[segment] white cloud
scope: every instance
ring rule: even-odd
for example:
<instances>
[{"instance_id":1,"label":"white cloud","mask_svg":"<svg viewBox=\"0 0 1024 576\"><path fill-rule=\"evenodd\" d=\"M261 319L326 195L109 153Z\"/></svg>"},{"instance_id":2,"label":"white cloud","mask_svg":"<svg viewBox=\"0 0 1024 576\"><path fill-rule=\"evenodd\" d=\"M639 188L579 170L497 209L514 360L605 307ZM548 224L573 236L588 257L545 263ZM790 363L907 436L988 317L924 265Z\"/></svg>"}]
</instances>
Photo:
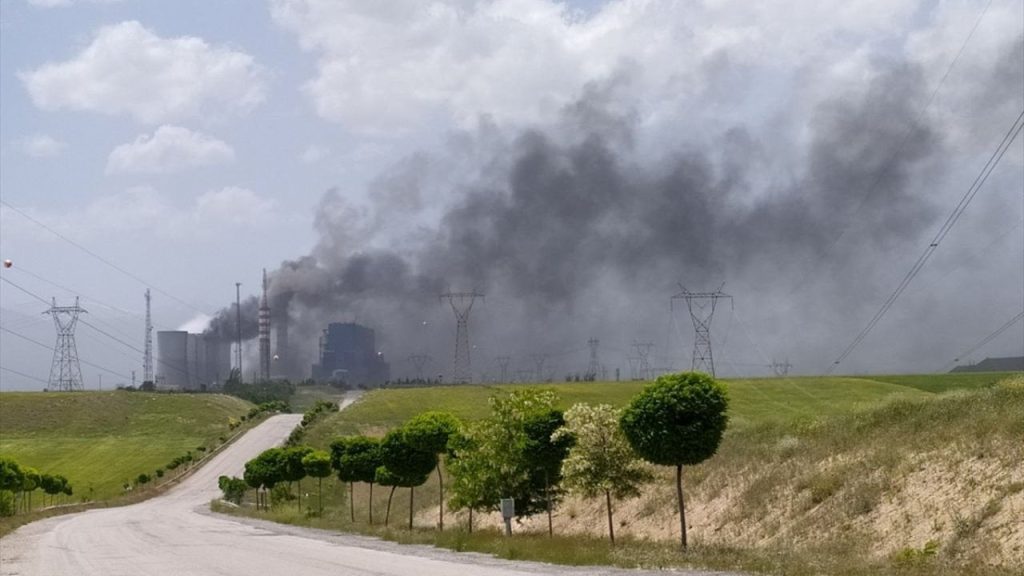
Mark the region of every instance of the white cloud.
<instances>
[{"instance_id":1,"label":"white cloud","mask_svg":"<svg viewBox=\"0 0 1024 576\"><path fill-rule=\"evenodd\" d=\"M300 159L303 163L312 164L319 162L328 156L330 152L329 149L315 145L310 145L300 154Z\"/></svg>"},{"instance_id":2,"label":"white cloud","mask_svg":"<svg viewBox=\"0 0 1024 576\"><path fill-rule=\"evenodd\" d=\"M211 113L245 113L264 100L262 73L250 55L225 47L211 46L198 37L161 38L135 20L99 28L91 43L71 59L63 62L46 64L34 70L19 74L36 106L44 110L68 110L96 112L111 115L127 115L147 124Z\"/></svg>"},{"instance_id":3,"label":"white cloud","mask_svg":"<svg viewBox=\"0 0 1024 576\"><path fill-rule=\"evenodd\" d=\"M44 158L58 156L67 147L66 143L45 134L35 134L24 141L24 150L26 154L34 158Z\"/></svg>"},{"instance_id":4,"label":"white cloud","mask_svg":"<svg viewBox=\"0 0 1024 576\"><path fill-rule=\"evenodd\" d=\"M744 0L711 0L685 3L668 0L623 0L609 3L587 16L553 0L452 0L426 3L416 0L377 2L354 0L273 0L272 15L277 23L296 34L301 47L317 56L317 74L303 86L319 115L367 133L402 131L436 117L470 127L484 113L501 122L527 123L547 117L579 96L585 86L627 71L633 82L630 98L653 117L665 109L676 113L695 97L701 97L727 65L735 71L754 64L771 70L777 77L830 63L880 37L891 38L893 26L905 26L917 8L917 0L869 0L861 3L779 0L751 3ZM735 111L732 101L720 108Z\"/></svg>"},{"instance_id":5,"label":"white cloud","mask_svg":"<svg viewBox=\"0 0 1024 576\"><path fill-rule=\"evenodd\" d=\"M164 125L156 129L152 136L145 134L138 136L134 141L117 146L109 155L106 170L107 174L126 173L169 173L204 166L228 162L234 158L234 151L228 144L213 137L178 126Z\"/></svg>"},{"instance_id":6,"label":"white cloud","mask_svg":"<svg viewBox=\"0 0 1024 576\"><path fill-rule=\"evenodd\" d=\"M276 211L276 203L271 199L263 197L248 189L239 187L226 187L219 190L212 190L202 195L197 199L194 213L194 217L197 223L210 224L228 224L240 226L257 226L272 222Z\"/></svg>"}]
</instances>

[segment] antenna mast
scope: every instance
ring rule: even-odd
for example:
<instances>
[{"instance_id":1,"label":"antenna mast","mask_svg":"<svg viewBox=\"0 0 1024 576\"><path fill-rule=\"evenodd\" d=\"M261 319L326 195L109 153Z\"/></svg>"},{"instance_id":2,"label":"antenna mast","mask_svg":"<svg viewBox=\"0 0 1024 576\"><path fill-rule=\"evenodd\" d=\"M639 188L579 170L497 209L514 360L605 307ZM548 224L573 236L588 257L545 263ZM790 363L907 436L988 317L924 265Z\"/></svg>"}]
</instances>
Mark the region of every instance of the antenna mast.
<instances>
[{"instance_id":1,"label":"antenna mast","mask_svg":"<svg viewBox=\"0 0 1024 576\"><path fill-rule=\"evenodd\" d=\"M151 310L151 295L150 290L148 287L145 293L146 312L145 323L144 351L143 383L153 383L153 352Z\"/></svg>"}]
</instances>

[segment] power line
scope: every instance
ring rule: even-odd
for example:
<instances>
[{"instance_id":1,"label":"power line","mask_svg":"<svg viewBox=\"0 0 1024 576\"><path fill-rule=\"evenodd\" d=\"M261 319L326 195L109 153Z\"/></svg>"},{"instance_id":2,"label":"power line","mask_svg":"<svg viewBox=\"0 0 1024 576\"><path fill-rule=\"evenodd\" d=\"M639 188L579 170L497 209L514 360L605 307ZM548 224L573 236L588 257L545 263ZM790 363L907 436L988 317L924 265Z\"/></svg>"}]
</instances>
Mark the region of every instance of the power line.
<instances>
[{"instance_id":1,"label":"power line","mask_svg":"<svg viewBox=\"0 0 1024 576\"><path fill-rule=\"evenodd\" d=\"M53 347L32 338L0 325L0 331L5 332L46 349L51 352L55 351ZM88 361L79 359L81 363L103 371L123 378L130 379L130 376Z\"/></svg>"},{"instance_id":2,"label":"power line","mask_svg":"<svg viewBox=\"0 0 1024 576\"><path fill-rule=\"evenodd\" d=\"M894 152L890 154L888 162L882 166L869 186L865 187L853 212L853 216L857 215L862 209L871 191L875 189L881 180L895 164L901 153L908 143L916 125L931 105L972 38L994 0L989 1L979 15L970 31L926 102L908 126ZM806 284L807 279L831 253L834 248L847 233L855 218L851 218L825 250L820 253L816 261L797 285L798 288Z\"/></svg>"},{"instance_id":3,"label":"power line","mask_svg":"<svg viewBox=\"0 0 1024 576\"><path fill-rule=\"evenodd\" d=\"M40 378L23 373L13 369L8 368L4 366L0 365L0 370L1 370L15 374L44 384L48 384L48 381Z\"/></svg>"},{"instance_id":4,"label":"power line","mask_svg":"<svg viewBox=\"0 0 1024 576\"><path fill-rule=\"evenodd\" d=\"M989 177L1005 153L1024 127L1024 110L1022 110L967 191L953 210L929 244L894 291L875 314L869 322L825 372L829 375L863 340L888 311L911 282L920 272L927 261L963 214L968 206Z\"/></svg>"},{"instance_id":5,"label":"power line","mask_svg":"<svg viewBox=\"0 0 1024 576\"><path fill-rule=\"evenodd\" d=\"M203 314L209 313L157 287L133 273L114 263L79 243L67 237L40 221L34 218L25 212L1 199L0 203L68 243L74 246L117 271L134 280L193 310Z\"/></svg>"},{"instance_id":6,"label":"power line","mask_svg":"<svg viewBox=\"0 0 1024 576\"><path fill-rule=\"evenodd\" d=\"M1024 312L1023 310L995 331L984 338L979 342L969 349L962 352L952 361L948 363L943 367L943 371L947 371L951 367L959 362L963 358L968 357L976 351L1004 333L1024 317Z\"/></svg>"}]
</instances>

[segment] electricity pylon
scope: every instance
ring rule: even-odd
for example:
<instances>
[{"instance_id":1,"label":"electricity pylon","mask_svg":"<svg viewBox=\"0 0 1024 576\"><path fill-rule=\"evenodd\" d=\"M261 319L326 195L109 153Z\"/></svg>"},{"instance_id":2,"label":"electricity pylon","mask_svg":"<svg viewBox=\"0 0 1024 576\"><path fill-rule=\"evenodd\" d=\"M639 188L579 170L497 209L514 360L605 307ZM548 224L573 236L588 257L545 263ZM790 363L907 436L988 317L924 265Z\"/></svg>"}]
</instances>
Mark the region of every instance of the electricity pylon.
<instances>
[{"instance_id":1,"label":"electricity pylon","mask_svg":"<svg viewBox=\"0 0 1024 576\"><path fill-rule=\"evenodd\" d=\"M636 372L635 379L642 380L647 380L651 379L651 370L649 360L650 353L654 346L653 342L642 342L634 341L632 345L636 353L635 360Z\"/></svg>"},{"instance_id":2,"label":"electricity pylon","mask_svg":"<svg viewBox=\"0 0 1024 576\"><path fill-rule=\"evenodd\" d=\"M500 382L504 383L508 383L508 368L511 360L511 356L500 356L496 358L500 369Z\"/></svg>"},{"instance_id":3,"label":"electricity pylon","mask_svg":"<svg viewBox=\"0 0 1024 576\"><path fill-rule=\"evenodd\" d=\"M787 359L782 362L775 361L774 358L772 362L769 366L773 371L774 374L779 377L784 377L788 376L789 371L792 367L792 364Z\"/></svg>"},{"instance_id":4,"label":"electricity pylon","mask_svg":"<svg viewBox=\"0 0 1024 576\"><path fill-rule=\"evenodd\" d=\"M591 338L587 342L590 352L590 360L586 374L586 378L590 380L597 380L597 377L600 370L600 364L598 358L598 350L599 340L595 338Z\"/></svg>"},{"instance_id":5,"label":"electricity pylon","mask_svg":"<svg viewBox=\"0 0 1024 576\"><path fill-rule=\"evenodd\" d=\"M691 369L695 371L701 370L714 377L715 373L710 329L714 312L719 299L728 298L731 302L733 297L722 292L723 285L714 292L691 292L680 284L681 292L671 297L670 302L670 308L674 313L674 301L678 299L685 299L695 330L695 337L692 360Z\"/></svg>"},{"instance_id":6,"label":"electricity pylon","mask_svg":"<svg viewBox=\"0 0 1024 576\"><path fill-rule=\"evenodd\" d=\"M144 350L143 383L153 384L154 380L153 367L153 347L152 334L153 328L151 318L151 296L150 291L147 287L145 294L146 310L145 327Z\"/></svg>"},{"instance_id":7,"label":"electricity pylon","mask_svg":"<svg viewBox=\"0 0 1024 576\"><path fill-rule=\"evenodd\" d=\"M453 361L453 383L468 383L472 380L468 322L470 312L476 299L485 295L474 291L469 292L449 292L441 294L439 298L442 302L447 299L455 315L457 323L455 346Z\"/></svg>"},{"instance_id":8,"label":"electricity pylon","mask_svg":"<svg viewBox=\"0 0 1024 576\"><path fill-rule=\"evenodd\" d=\"M535 366L534 379L537 382L544 382L544 367L549 355L541 352L540 354L531 354L530 357Z\"/></svg>"},{"instance_id":9,"label":"electricity pylon","mask_svg":"<svg viewBox=\"0 0 1024 576\"><path fill-rule=\"evenodd\" d=\"M416 377L419 381L424 379L424 369L426 365L432 358L426 354L413 354L408 357L408 360L412 363L416 373Z\"/></svg>"},{"instance_id":10,"label":"electricity pylon","mask_svg":"<svg viewBox=\"0 0 1024 576\"><path fill-rule=\"evenodd\" d=\"M84 390L83 380L80 368L74 332L80 314L87 311L79 306L79 299L76 297L75 306L57 306L53 297L52 307L43 314L50 314L53 318L57 333L57 343L55 347L48 385L51 390L62 391Z\"/></svg>"}]
</instances>

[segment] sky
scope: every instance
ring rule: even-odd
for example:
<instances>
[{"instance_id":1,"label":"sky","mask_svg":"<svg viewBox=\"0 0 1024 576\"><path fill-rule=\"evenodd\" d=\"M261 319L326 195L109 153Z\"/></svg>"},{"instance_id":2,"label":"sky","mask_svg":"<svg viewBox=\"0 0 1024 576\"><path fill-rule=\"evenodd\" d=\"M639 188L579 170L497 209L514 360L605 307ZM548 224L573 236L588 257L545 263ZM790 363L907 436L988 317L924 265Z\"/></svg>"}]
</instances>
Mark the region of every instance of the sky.
<instances>
[{"instance_id":1,"label":"sky","mask_svg":"<svg viewBox=\"0 0 1024 576\"><path fill-rule=\"evenodd\" d=\"M429 354L431 373L450 375L455 318L437 296L448 290L486 293L470 318L473 372L494 379L499 356L511 356L511 371L535 370L537 354L547 355L544 376L556 379L587 368L589 338L600 338L600 363L627 378L638 344L648 343L654 370L689 369L694 338L691 320L675 293L725 290L711 326L718 375L765 376L773 361L790 361L793 374L931 372L993 356L1024 355L1024 321L964 355L1024 309L1024 138L1018 136L905 291L856 347L844 353L933 241L1024 108L1024 5L1017 0L705 1L635 0L560 2L546 0L357 2L341 0L0 0L0 256L13 264L0 272L0 390L45 388L56 338L46 302L70 305L77 296L87 311L75 334L86 388L110 387L141 378L145 289L152 289L155 329L202 329L229 310L239 281L244 300L259 294L261 269L267 268L277 315L288 310L293 377L308 373L319 333L329 321L356 321L372 327L396 377L413 376L410 354ZM255 366L250 345L244 363Z\"/></svg>"}]
</instances>

